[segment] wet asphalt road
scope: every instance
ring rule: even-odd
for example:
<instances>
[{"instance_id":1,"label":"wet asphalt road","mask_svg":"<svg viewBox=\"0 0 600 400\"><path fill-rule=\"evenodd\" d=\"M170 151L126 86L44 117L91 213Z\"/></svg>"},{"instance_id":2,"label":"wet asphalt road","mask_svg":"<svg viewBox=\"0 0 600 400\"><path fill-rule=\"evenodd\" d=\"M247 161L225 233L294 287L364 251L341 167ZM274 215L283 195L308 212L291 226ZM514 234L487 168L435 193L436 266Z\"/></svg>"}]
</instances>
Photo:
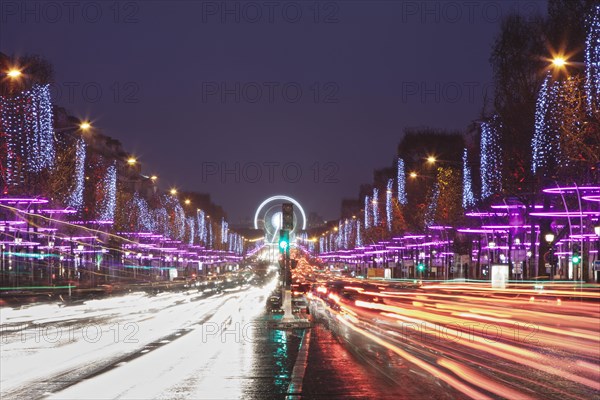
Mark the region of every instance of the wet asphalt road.
<instances>
[{"instance_id":1,"label":"wet asphalt road","mask_svg":"<svg viewBox=\"0 0 600 400\"><path fill-rule=\"evenodd\" d=\"M311 330L280 331L269 328L273 318L265 312L265 303L274 283L262 288L248 286L217 294L201 294L196 291L163 293L155 296L139 293L94 300L66 307L60 304L42 304L0 309L0 386L2 399L346 399L461 399L470 397L448 378L440 379L408 360L413 356L428 363L460 372L453 364L440 363L441 357L467 361L473 375L464 377L463 383L480 375L524 390L524 397L486 393L487 398L600 398L600 393L562 378L546 374L495 358L483 351L461 347L472 342L455 344L437 341L416 342L409 337L394 338L392 326L374 313L365 313L361 319L375 322L371 327L367 322L351 324L322 302L312 302L311 312L315 320ZM296 366L302 342L306 346L305 369ZM400 357L387 343L392 343L406 353L406 357ZM579 368L592 368L591 360L577 363ZM291 384L294 379L301 384L294 388Z\"/></svg>"},{"instance_id":2,"label":"wet asphalt road","mask_svg":"<svg viewBox=\"0 0 600 400\"><path fill-rule=\"evenodd\" d=\"M95 300L67 307L57 304L34 305L18 309L6 308L0 309L2 328L0 355L0 383L2 399L23 399L50 398L55 399L164 398L190 399L279 398L285 396L301 336L292 332L268 331L264 305L273 285L262 288L246 287L215 295L201 295L193 291L182 293L166 293L156 296L138 294Z\"/></svg>"}]
</instances>

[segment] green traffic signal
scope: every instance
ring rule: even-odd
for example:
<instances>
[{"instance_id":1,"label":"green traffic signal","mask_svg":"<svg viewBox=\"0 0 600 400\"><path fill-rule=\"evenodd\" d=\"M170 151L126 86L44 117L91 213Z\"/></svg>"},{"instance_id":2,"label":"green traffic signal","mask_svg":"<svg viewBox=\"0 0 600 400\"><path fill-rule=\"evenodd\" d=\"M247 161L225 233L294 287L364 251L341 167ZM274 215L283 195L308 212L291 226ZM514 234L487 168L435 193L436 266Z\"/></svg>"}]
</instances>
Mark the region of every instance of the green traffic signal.
<instances>
[{"instance_id":1,"label":"green traffic signal","mask_svg":"<svg viewBox=\"0 0 600 400\"><path fill-rule=\"evenodd\" d=\"M281 230L280 233L279 243L279 247L281 252L286 252L289 246L289 231L285 230Z\"/></svg>"},{"instance_id":2,"label":"green traffic signal","mask_svg":"<svg viewBox=\"0 0 600 400\"><path fill-rule=\"evenodd\" d=\"M425 270L425 265L423 263L419 263L417 266L417 270L421 272Z\"/></svg>"},{"instance_id":3,"label":"green traffic signal","mask_svg":"<svg viewBox=\"0 0 600 400\"><path fill-rule=\"evenodd\" d=\"M572 264L576 266L580 264L581 262L580 246L577 244L573 244L572 249L572 253L571 258Z\"/></svg>"}]
</instances>

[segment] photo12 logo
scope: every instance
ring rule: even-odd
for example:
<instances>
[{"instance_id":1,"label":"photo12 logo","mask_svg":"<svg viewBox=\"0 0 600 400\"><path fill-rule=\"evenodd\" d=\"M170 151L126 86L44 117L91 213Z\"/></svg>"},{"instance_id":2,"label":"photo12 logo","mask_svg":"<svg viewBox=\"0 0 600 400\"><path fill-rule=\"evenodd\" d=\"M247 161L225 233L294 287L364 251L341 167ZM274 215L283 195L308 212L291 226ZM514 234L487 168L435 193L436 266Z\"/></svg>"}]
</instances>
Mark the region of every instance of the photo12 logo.
<instances>
[{"instance_id":1,"label":"photo12 logo","mask_svg":"<svg viewBox=\"0 0 600 400\"><path fill-rule=\"evenodd\" d=\"M451 24L456 23L466 23L470 24L483 23L498 23L507 15L512 12L527 16L534 17L542 11L544 6L542 2L538 1L512 0L490 1L433 1L422 0L418 1L404 1L398 2L401 8L400 13L400 23L434 24L447 23Z\"/></svg>"},{"instance_id":2,"label":"photo12 logo","mask_svg":"<svg viewBox=\"0 0 600 400\"><path fill-rule=\"evenodd\" d=\"M19 23L23 24L32 23L66 23L71 24L86 23L95 24L101 22L105 22L129 24L139 23L140 3L136 1L56 1L2 0L0 4L0 22L5 23Z\"/></svg>"},{"instance_id":3,"label":"photo12 logo","mask_svg":"<svg viewBox=\"0 0 600 400\"><path fill-rule=\"evenodd\" d=\"M312 164L307 168L304 168L301 163L291 161L283 163L274 161L260 162L248 161L250 162L201 162L201 180L204 184L213 180L222 184L233 183L258 183L260 182L273 184L277 182L292 183L298 183L303 179L311 179L313 183L340 183L338 175L340 169L338 164L330 161L326 162L316 162Z\"/></svg>"},{"instance_id":4,"label":"photo12 logo","mask_svg":"<svg viewBox=\"0 0 600 400\"><path fill-rule=\"evenodd\" d=\"M138 343L137 335L139 331L139 327L136 323L130 322L121 324L115 323L109 325L92 323L78 326L45 325L43 326L26 326L2 327L0 330L1 342L4 344L9 343L11 335L22 343L59 343L83 341L89 343L96 343L102 340L107 341L127 343Z\"/></svg>"},{"instance_id":5,"label":"photo12 logo","mask_svg":"<svg viewBox=\"0 0 600 400\"><path fill-rule=\"evenodd\" d=\"M52 101L58 104L94 103L98 103L104 100L119 104L135 104L140 102L139 96L140 90L140 85L134 81L116 81L103 84L99 82L84 82L68 81L70 82L52 83L49 85Z\"/></svg>"},{"instance_id":6,"label":"photo12 logo","mask_svg":"<svg viewBox=\"0 0 600 400\"><path fill-rule=\"evenodd\" d=\"M313 82L309 84L303 84L299 82L284 82L268 81L258 82L254 81L248 82L225 82L207 81L201 83L202 103L238 104L241 103L265 103L269 104L280 103L293 103L306 102L328 104L339 103L338 93L340 88L336 82Z\"/></svg>"},{"instance_id":7,"label":"photo12 logo","mask_svg":"<svg viewBox=\"0 0 600 400\"><path fill-rule=\"evenodd\" d=\"M331 24L338 23L340 6L337 2L325 1L265 1L261 2L253 1L201 1L201 15L200 19L201 23L236 24L244 23L249 24L261 23L266 24L288 23L292 24L299 23Z\"/></svg>"},{"instance_id":8,"label":"photo12 logo","mask_svg":"<svg viewBox=\"0 0 600 400\"><path fill-rule=\"evenodd\" d=\"M438 104L442 103L447 104L463 103L474 104L479 103L484 99L491 97L494 93L495 87L493 83L483 83L474 81L458 82L443 82L437 81L433 82L419 81L404 81L401 85L401 101L403 104L415 102L425 104Z\"/></svg>"}]
</instances>

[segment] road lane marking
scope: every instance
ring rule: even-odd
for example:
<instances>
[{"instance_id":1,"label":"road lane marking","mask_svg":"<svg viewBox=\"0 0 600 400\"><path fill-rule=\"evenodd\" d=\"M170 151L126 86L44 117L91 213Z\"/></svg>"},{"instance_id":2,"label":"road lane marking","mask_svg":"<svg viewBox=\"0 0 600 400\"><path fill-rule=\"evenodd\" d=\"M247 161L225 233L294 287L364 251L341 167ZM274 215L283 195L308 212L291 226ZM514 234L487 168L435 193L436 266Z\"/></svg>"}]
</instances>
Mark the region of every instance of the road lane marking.
<instances>
[{"instance_id":1,"label":"road lane marking","mask_svg":"<svg viewBox=\"0 0 600 400\"><path fill-rule=\"evenodd\" d=\"M290 383L288 387L288 395L285 400L290 400L299 399L301 396L304 378L306 370L310 344L311 330L309 329L305 329L304 334L293 370Z\"/></svg>"}]
</instances>

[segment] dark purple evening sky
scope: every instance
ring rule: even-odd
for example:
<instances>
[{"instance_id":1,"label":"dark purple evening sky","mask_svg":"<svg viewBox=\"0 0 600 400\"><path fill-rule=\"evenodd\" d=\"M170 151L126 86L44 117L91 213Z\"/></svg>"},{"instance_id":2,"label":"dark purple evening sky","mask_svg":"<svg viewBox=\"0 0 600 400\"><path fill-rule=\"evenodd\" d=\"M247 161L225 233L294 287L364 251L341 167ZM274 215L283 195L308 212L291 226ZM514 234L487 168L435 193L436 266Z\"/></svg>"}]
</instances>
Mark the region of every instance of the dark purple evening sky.
<instances>
[{"instance_id":1,"label":"dark purple evening sky","mask_svg":"<svg viewBox=\"0 0 600 400\"><path fill-rule=\"evenodd\" d=\"M91 119L95 127L120 141L142 161L144 173L158 175L162 186L210 193L215 202L223 206L234 224L251 215L264 198L278 193L293 196L309 211L315 211L327 218L338 218L341 198L357 196L360 183L371 183L373 169L391 165L404 128L422 126L463 131L481 112L485 92L491 90L490 48L503 16L513 8L526 15L546 13L546 1L286 1L282 2L210 1L0 1L0 51L11 55L40 54L55 66L54 100L76 116Z\"/></svg>"}]
</instances>

